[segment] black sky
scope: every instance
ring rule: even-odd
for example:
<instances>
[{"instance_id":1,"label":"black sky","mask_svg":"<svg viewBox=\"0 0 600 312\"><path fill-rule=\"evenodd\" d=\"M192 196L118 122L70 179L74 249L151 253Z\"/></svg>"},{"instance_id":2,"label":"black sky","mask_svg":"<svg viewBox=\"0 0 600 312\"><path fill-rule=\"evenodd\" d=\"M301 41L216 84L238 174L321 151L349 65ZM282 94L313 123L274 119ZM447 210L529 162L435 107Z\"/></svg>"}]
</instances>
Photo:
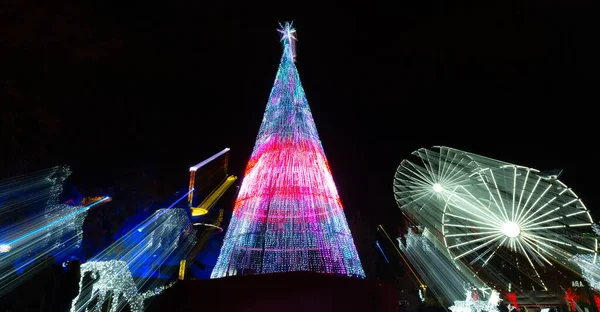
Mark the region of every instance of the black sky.
<instances>
[{"instance_id":1,"label":"black sky","mask_svg":"<svg viewBox=\"0 0 600 312\"><path fill-rule=\"evenodd\" d=\"M276 29L280 21L293 20L297 30L297 67L339 191L348 213L360 212L363 218L374 223L388 223L400 217L391 192L395 167L415 149L440 144L543 170L565 168L562 180L579 194L594 212L600 204L595 176L599 175L595 105L595 49L592 10L579 2L538 1L408 2L387 5L367 2L344 8L322 3L312 8L295 3L259 7L255 4L230 3L219 5L202 1L98 1L85 4L64 0L60 5L10 0L1 13L0 58L1 69L3 168L27 159L33 169L63 163L72 165L74 180L83 185L106 186L130 167L146 170L169 185L186 186L187 168L227 146L232 149L231 172L241 176L253 146L282 52Z\"/></svg>"}]
</instances>

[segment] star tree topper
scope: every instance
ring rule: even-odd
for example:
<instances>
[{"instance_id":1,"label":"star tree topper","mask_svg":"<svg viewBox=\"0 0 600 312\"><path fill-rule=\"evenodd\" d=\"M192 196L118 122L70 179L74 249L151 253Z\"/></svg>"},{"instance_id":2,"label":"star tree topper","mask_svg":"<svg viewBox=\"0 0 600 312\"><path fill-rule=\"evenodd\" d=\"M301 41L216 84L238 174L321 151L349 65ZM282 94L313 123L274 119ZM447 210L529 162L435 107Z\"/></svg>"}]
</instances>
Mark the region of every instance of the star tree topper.
<instances>
[{"instance_id":1,"label":"star tree topper","mask_svg":"<svg viewBox=\"0 0 600 312\"><path fill-rule=\"evenodd\" d=\"M285 48L287 42L287 45L291 50L291 54L295 62L296 53L295 52L295 41L296 43L297 39L295 36L296 31L293 27L293 22L285 22L284 26L280 23L279 22L280 27L278 31L281 35L281 41L284 41L284 46Z\"/></svg>"}]
</instances>

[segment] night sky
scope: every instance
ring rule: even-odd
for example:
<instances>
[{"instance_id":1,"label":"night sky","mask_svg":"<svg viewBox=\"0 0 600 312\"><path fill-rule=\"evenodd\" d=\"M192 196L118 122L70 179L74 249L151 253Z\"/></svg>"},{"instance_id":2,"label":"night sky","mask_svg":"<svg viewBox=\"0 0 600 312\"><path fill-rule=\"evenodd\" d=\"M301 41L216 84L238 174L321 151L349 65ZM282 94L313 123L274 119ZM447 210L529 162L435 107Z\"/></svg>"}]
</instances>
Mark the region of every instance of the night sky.
<instances>
[{"instance_id":1,"label":"night sky","mask_svg":"<svg viewBox=\"0 0 600 312\"><path fill-rule=\"evenodd\" d=\"M3 174L16 173L26 160L29 170L67 163L73 170L72 181L82 189L109 186L129 168L143 170L175 189L187 186L188 167L225 148L231 147L230 172L241 177L251 153L282 52L277 23L293 19L297 32L297 67L347 215L372 224L394 224L401 216L393 198L392 183L397 165L415 149L440 144L542 170L563 168L562 181L572 187L599 219L597 124L592 65L596 62L592 9L566 1L475 1L471 3L440 1L409 1L392 6L362 1L354 7L339 8L322 3L317 7L303 7L297 3L271 5L262 9L253 4L230 3L219 7L212 1L95 1L87 4L61 0L61 5L9 0L0 13L0 86Z\"/></svg>"}]
</instances>

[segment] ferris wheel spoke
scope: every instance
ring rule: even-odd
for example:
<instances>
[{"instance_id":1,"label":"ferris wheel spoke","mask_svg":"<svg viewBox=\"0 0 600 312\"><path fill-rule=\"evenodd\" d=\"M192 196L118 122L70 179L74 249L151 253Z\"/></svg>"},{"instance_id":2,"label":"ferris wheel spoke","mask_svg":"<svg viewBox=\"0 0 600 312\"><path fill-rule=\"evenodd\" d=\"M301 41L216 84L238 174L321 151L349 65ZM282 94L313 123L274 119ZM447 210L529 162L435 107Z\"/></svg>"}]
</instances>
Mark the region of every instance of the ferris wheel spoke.
<instances>
[{"instance_id":1,"label":"ferris wheel spoke","mask_svg":"<svg viewBox=\"0 0 600 312\"><path fill-rule=\"evenodd\" d=\"M455 234L450 234L444 236L446 237L461 237L476 236L480 236L486 234L498 234L498 232L499 231L495 230L494 231L480 232L465 233Z\"/></svg>"},{"instance_id":2,"label":"ferris wheel spoke","mask_svg":"<svg viewBox=\"0 0 600 312\"><path fill-rule=\"evenodd\" d=\"M429 190L422 184L407 183L401 186L399 185L394 186L394 193L413 193L427 191ZM394 181L405 182L399 179L397 179Z\"/></svg>"},{"instance_id":3,"label":"ferris wheel spoke","mask_svg":"<svg viewBox=\"0 0 600 312\"><path fill-rule=\"evenodd\" d=\"M434 173L432 168L431 167L431 162L429 162L429 157L424 157L421 155L421 151L419 150L418 152L424 165L424 166L428 173L431 178L432 181L438 181L434 179L439 177ZM427 156L427 149L425 149L425 156ZM428 160L426 163L425 158ZM428 162L429 163L429 167L428 164Z\"/></svg>"},{"instance_id":4,"label":"ferris wheel spoke","mask_svg":"<svg viewBox=\"0 0 600 312\"><path fill-rule=\"evenodd\" d=\"M486 209L489 214L486 216L496 219L498 225L506 221L501 220L497 215L492 212L490 208L485 205L476 197L465 188L461 186L461 187L466 193L470 195L472 199L473 199L482 207ZM460 196L458 198L475 208L480 209Z\"/></svg>"},{"instance_id":5,"label":"ferris wheel spoke","mask_svg":"<svg viewBox=\"0 0 600 312\"><path fill-rule=\"evenodd\" d=\"M554 201L558 196L555 196L534 213L525 220L524 221L524 222L531 218L533 216L547 205ZM559 207L555 209L566 207L577 201L581 201L580 200L579 198L575 198L562 205ZM563 191L558 194L560 195L566 191L564 189ZM569 214L571 215L566 215L566 217L568 217L576 214ZM530 222L534 221L532 220L528 221ZM539 219L539 218L540 217L536 218Z\"/></svg>"},{"instance_id":6,"label":"ferris wheel spoke","mask_svg":"<svg viewBox=\"0 0 600 312\"><path fill-rule=\"evenodd\" d=\"M479 246L472 249L460 255L453 258L453 260L456 260L461 258L469 254L473 253L478 250L487 246L500 239L503 235L501 234L497 234L496 237L483 244L479 245Z\"/></svg>"},{"instance_id":7,"label":"ferris wheel spoke","mask_svg":"<svg viewBox=\"0 0 600 312\"><path fill-rule=\"evenodd\" d=\"M483 241L488 240L492 238L503 234L501 233L500 233L494 232L496 233L486 236L482 237L472 240L465 242L459 243L454 245L448 246L448 249L455 248L471 244Z\"/></svg>"},{"instance_id":8,"label":"ferris wheel spoke","mask_svg":"<svg viewBox=\"0 0 600 312\"><path fill-rule=\"evenodd\" d=\"M487 265L487 264L491 258L495 255L496 251L502 246L503 246L505 242L508 238L509 237L504 237L504 238L492 253L483 263L482 266L482 268Z\"/></svg>"},{"instance_id":9,"label":"ferris wheel spoke","mask_svg":"<svg viewBox=\"0 0 600 312\"><path fill-rule=\"evenodd\" d=\"M588 211L586 210L582 210L574 213L568 214L564 217L571 217L576 215L585 214L583 213L588 213ZM585 224L589 224L591 223L587 223Z\"/></svg>"},{"instance_id":10,"label":"ferris wheel spoke","mask_svg":"<svg viewBox=\"0 0 600 312\"><path fill-rule=\"evenodd\" d=\"M424 184L428 182L419 180L415 181L406 175L406 174L403 173L401 174L405 176L409 179L404 179L396 177L395 180L395 181L400 182L402 182L402 187L407 188L425 188Z\"/></svg>"},{"instance_id":11,"label":"ferris wheel spoke","mask_svg":"<svg viewBox=\"0 0 600 312\"><path fill-rule=\"evenodd\" d=\"M560 209L560 207L557 207L553 209L544 213L533 219L525 220L521 222L521 227L526 228L531 224L540 219L547 216L548 215L553 213ZM562 218L562 217L563 216L550 219L540 222L536 223L536 225L542 224L554 221ZM534 216L536 214L532 214L530 217Z\"/></svg>"},{"instance_id":12,"label":"ferris wheel spoke","mask_svg":"<svg viewBox=\"0 0 600 312\"><path fill-rule=\"evenodd\" d=\"M416 166L416 165L409 161L406 162L414 169L414 171L407 167L405 167L406 170L412 173L416 176L421 178L423 182L430 183L428 184L432 184L434 183L431 177L432 176L428 176L422 172L423 169ZM407 175L403 173L404 175L408 177Z\"/></svg>"},{"instance_id":13,"label":"ferris wheel spoke","mask_svg":"<svg viewBox=\"0 0 600 312\"><path fill-rule=\"evenodd\" d=\"M565 207L571 204L580 200L579 198L575 198L562 205L562 207Z\"/></svg>"},{"instance_id":14,"label":"ferris wheel spoke","mask_svg":"<svg viewBox=\"0 0 600 312\"><path fill-rule=\"evenodd\" d=\"M563 228L567 226L565 225L555 225L551 226L535 227L529 227L523 230L531 231L544 230L552 229Z\"/></svg>"},{"instance_id":15,"label":"ferris wheel spoke","mask_svg":"<svg viewBox=\"0 0 600 312\"><path fill-rule=\"evenodd\" d=\"M451 185L469 186L473 185L470 178L469 179L465 172L463 172L464 168L460 168L451 176L447 178L447 182L448 180Z\"/></svg>"},{"instance_id":16,"label":"ferris wheel spoke","mask_svg":"<svg viewBox=\"0 0 600 312\"><path fill-rule=\"evenodd\" d=\"M411 197L419 195L419 197L405 204L405 205L409 205L416 202L421 201L421 199L428 196L429 195L430 197L434 195L429 192L425 191L408 197L406 198L413 198Z\"/></svg>"},{"instance_id":17,"label":"ferris wheel spoke","mask_svg":"<svg viewBox=\"0 0 600 312\"><path fill-rule=\"evenodd\" d=\"M492 170L487 170L489 171L493 181L495 189L499 199L502 206L502 211L507 221L511 219L508 217L508 213L505 206L504 202L500 193L500 189L497 184L494 173ZM494 200L494 201L500 210L500 208L495 199ZM493 195L492 198L494 198Z\"/></svg>"},{"instance_id":18,"label":"ferris wheel spoke","mask_svg":"<svg viewBox=\"0 0 600 312\"><path fill-rule=\"evenodd\" d=\"M443 150L439 150L441 151L438 154L438 158L437 160L439 168L439 172L440 180L442 180L444 176L446 161L442 161L442 158Z\"/></svg>"},{"instance_id":19,"label":"ferris wheel spoke","mask_svg":"<svg viewBox=\"0 0 600 312\"><path fill-rule=\"evenodd\" d=\"M571 244L553 239L529 233L522 233L522 235L526 236L532 239L533 240L540 240L549 241L558 244L568 246L572 246Z\"/></svg>"},{"instance_id":20,"label":"ferris wheel spoke","mask_svg":"<svg viewBox=\"0 0 600 312\"><path fill-rule=\"evenodd\" d=\"M485 178L481 175L481 172L479 172L479 176L480 176L486 189L487 190L490 197L494 203L501 216L506 220L508 220L508 218L504 211L497 202L494 196L487 183Z\"/></svg>"},{"instance_id":21,"label":"ferris wheel spoke","mask_svg":"<svg viewBox=\"0 0 600 312\"><path fill-rule=\"evenodd\" d=\"M461 210L466 213L472 216L479 218L481 218L481 214L479 214L468 209L466 209L458 205L454 205L454 204L448 202L447 205L454 207L458 210ZM479 210L477 210L481 213L485 214L483 211ZM487 213L486 216L488 216ZM492 219L491 221L493 221ZM485 222L484 224L486 224ZM487 224L489 224L488 222Z\"/></svg>"},{"instance_id":22,"label":"ferris wheel spoke","mask_svg":"<svg viewBox=\"0 0 600 312\"><path fill-rule=\"evenodd\" d=\"M520 213L521 212L519 212L524 193L527 186L528 179L530 171L530 169L528 169L527 168L525 177L523 181L523 184L519 197L515 214L513 217L513 222L515 222L519 219ZM513 200L513 205L514 203L514 198Z\"/></svg>"},{"instance_id":23,"label":"ferris wheel spoke","mask_svg":"<svg viewBox=\"0 0 600 312\"><path fill-rule=\"evenodd\" d=\"M442 164L442 166L440 172L441 180L443 180L443 182L446 182L446 175L448 169L449 171L451 167L450 165L446 166L446 164L447 162L442 160L442 156L443 152L442 149L439 154L439 156L438 163ZM457 154L456 153L452 156L454 157L447 163L451 164L453 163L455 159ZM446 157L450 156L449 155L449 150L446 150ZM457 167L455 165L452 169L452 170Z\"/></svg>"},{"instance_id":24,"label":"ferris wheel spoke","mask_svg":"<svg viewBox=\"0 0 600 312\"><path fill-rule=\"evenodd\" d=\"M432 194L430 191L425 188L421 187L417 188L412 188L400 189L394 190L394 193L399 196L401 196L401 199L404 201L415 198L416 197L420 197L425 194Z\"/></svg>"},{"instance_id":25,"label":"ferris wheel spoke","mask_svg":"<svg viewBox=\"0 0 600 312\"><path fill-rule=\"evenodd\" d=\"M547 202L539 208L533 213L527 216L520 221L520 223L524 224L528 224L537 220L561 208L562 207L558 207L553 210L546 212L540 216L539 216L532 220L531 219L547 206L553 202L557 197L554 197Z\"/></svg>"},{"instance_id":26,"label":"ferris wheel spoke","mask_svg":"<svg viewBox=\"0 0 600 312\"><path fill-rule=\"evenodd\" d=\"M470 267L471 266L476 263L480 261L484 258L489 254L493 254L498 247L494 248L496 249L490 248L489 248L484 251L480 253L469 262ZM483 269L483 266L478 270L477 274L482 267ZM497 246L501 246L502 242L501 243Z\"/></svg>"},{"instance_id":27,"label":"ferris wheel spoke","mask_svg":"<svg viewBox=\"0 0 600 312\"><path fill-rule=\"evenodd\" d=\"M541 181L541 177L538 177L538 178L531 191L530 191L526 201L518 215L517 220L516 222L518 223L526 209L528 204L536 190L538 186L540 181Z\"/></svg>"},{"instance_id":28,"label":"ferris wheel spoke","mask_svg":"<svg viewBox=\"0 0 600 312\"><path fill-rule=\"evenodd\" d=\"M448 223L443 225L445 226L443 227L459 228L472 229L485 230L489 229L488 227L484 227L471 225L455 224Z\"/></svg>"},{"instance_id":29,"label":"ferris wheel spoke","mask_svg":"<svg viewBox=\"0 0 600 312\"><path fill-rule=\"evenodd\" d=\"M458 180L457 176L460 175L464 176L467 175L463 172L463 168L467 167L461 165L464 159L465 158L461 158L457 164L453 166L452 165L452 170L445 176L447 176L447 180L453 181ZM458 154L456 153L455 152L454 157L452 163L454 163L454 160Z\"/></svg>"},{"instance_id":30,"label":"ferris wheel spoke","mask_svg":"<svg viewBox=\"0 0 600 312\"><path fill-rule=\"evenodd\" d=\"M513 223L515 219L515 198L516 194L517 172L517 168L515 167L513 167L514 171L513 176L513 183L512 200L511 219L510 219Z\"/></svg>"},{"instance_id":31,"label":"ferris wheel spoke","mask_svg":"<svg viewBox=\"0 0 600 312\"><path fill-rule=\"evenodd\" d=\"M409 180L405 180L397 177L395 179L398 181L404 182L409 181L413 184L417 185L421 185L425 183L429 183L430 181L424 176L419 171L419 169L415 168L415 170L411 170L411 169L405 166L403 166L404 169L409 172L413 174L413 176L409 175L402 171L397 172L408 179ZM409 161L408 163L412 165ZM410 181L412 180L417 180L415 181Z\"/></svg>"},{"instance_id":32,"label":"ferris wheel spoke","mask_svg":"<svg viewBox=\"0 0 600 312\"><path fill-rule=\"evenodd\" d=\"M447 205L449 205L465 212L476 217L481 218L481 214L482 214L489 218L489 221L498 221L494 223L497 224L501 224L503 220L501 220L488 209L483 204L482 206L486 208L489 212L487 212L466 200L460 196L454 196L457 198L461 200L472 208L476 210L479 214L469 209L464 208L462 205L458 204L454 204L454 203L450 201L453 200L453 197L449 198L447 202Z\"/></svg>"},{"instance_id":33,"label":"ferris wheel spoke","mask_svg":"<svg viewBox=\"0 0 600 312\"><path fill-rule=\"evenodd\" d=\"M480 227L483 229L493 229L497 231L498 231L498 228L496 227L489 227L490 223L490 221L494 221L492 220L476 220L469 218L450 213L446 213L446 215L456 218L471 222L476 223L487 225L487 227Z\"/></svg>"},{"instance_id":34,"label":"ferris wheel spoke","mask_svg":"<svg viewBox=\"0 0 600 312\"><path fill-rule=\"evenodd\" d=\"M522 217L521 219L525 219L529 213L536 205L545 195L552 186L551 183L535 201L529 208ZM521 220L517 221L520 222Z\"/></svg>"},{"instance_id":35,"label":"ferris wheel spoke","mask_svg":"<svg viewBox=\"0 0 600 312\"><path fill-rule=\"evenodd\" d=\"M543 247L539 246L541 245L546 247L552 250L556 251L555 247L543 242L538 240L534 240L530 238L524 238L522 241L535 253L541 257L544 261L551 265L553 265L546 257L537 250L538 249L542 250L546 254L554 259L556 259L555 255L551 253Z\"/></svg>"},{"instance_id":36,"label":"ferris wheel spoke","mask_svg":"<svg viewBox=\"0 0 600 312\"><path fill-rule=\"evenodd\" d=\"M423 187L417 187L419 188L408 189L403 191L401 191L409 196L405 196L405 197L409 197L411 198L420 196L424 194L428 194L433 195L433 192L428 188Z\"/></svg>"},{"instance_id":37,"label":"ferris wheel spoke","mask_svg":"<svg viewBox=\"0 0 600 312\"><path fill-rule=\"evenodd\" d=\"M591 226L594 224L592 223L579 223L577 224L568 224L568 226L572 228L575 227L584 227Z\"/></svg>"},{"instance_id":38,"label":"ferris wheel spoke","mask_svg":"<svg viewBox=\"0 0 600 312\"><path fill-rule=\"evenodd\" d=\"M519 240L517 240L518 244L521 248L523 252L530 264L539 280L542 284L546 290L548 290L547 289L543 281L536 268L528 254L525 250L523 246Z\"/></svg>"},{"instance_id":39,"label":"ferris wheel spoke","mask_svg":"<svg viewBox=\"0 0 600 312\"><path fill-rule=\"evenodd\" d=\"M576 248L590 252L593 252L594 254L595 251L591 249L581 246L575 245Z\"/></svg>"},{"instance_id":40,"label":"ferris wheel spoke","mask_svg":"<svg viewBox=\"0 0 600 312\"><path fill-rule=\"evenodd\" d=\"M553 254L548 251L542 247L540 246L544 246L551 250L556 252L557 251L555 247L545 242L540 240L536 240L529 237L523 237L524 241L525 241L531 246L536 246L536 248L532 248L532 250L536 250L537 247L549 255L553 256L554 258Z\"/></svg>"},{"instance_id":41,"label":"ferris wheel spoke","mask_svg":"<svg viewBox=\"0 0 600 312\"><path fill-rule=\"evenodd\" d=\"M533 225L531 221L526 224L522 224L521 227L524 229L532 229L531 226L535 226L534 230L535 229L540 228L540 225L545 224L559 220L564 219L563 216L560 216L548 219L538 222L534 224ZM554 210L558 210L558 208ZM561 225L564 226L564 225L565 224Z\"/></svg>"}]
</instances>

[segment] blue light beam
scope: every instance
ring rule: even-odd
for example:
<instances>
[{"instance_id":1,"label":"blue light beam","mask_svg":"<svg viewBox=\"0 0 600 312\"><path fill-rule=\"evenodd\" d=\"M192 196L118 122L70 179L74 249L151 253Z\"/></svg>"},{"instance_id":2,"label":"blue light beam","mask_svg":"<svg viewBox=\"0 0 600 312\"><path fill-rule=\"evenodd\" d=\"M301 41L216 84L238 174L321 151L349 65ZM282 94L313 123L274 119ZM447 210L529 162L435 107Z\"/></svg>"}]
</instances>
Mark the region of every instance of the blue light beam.
<instances>
[{"instance_id":1,"label":"blue light beam","mask_svg":"<svg viewBox=\"0 0 600 312\"><path fill-rule=\"evenodd\" d=\"M11 246L20 241L35 234L45 230L55 225L76 215L80 213L84 212L88 210L92 207L110 198L108 196L95 202L76 211L69 214L49 223L48 224L28 233L9 242L5 245Z\"/></svg>"},{"instance_id":2,"label":"blue light beam","mask_svg":"<svg viewBox=\"0 0 600 312\"><path fill-rule=\"evenodd\" d=\"M145 222L145 224L150 224L157 220L161 216L167 211L173 207L179 202L183 199L187 197L189 193L193 192L196 189L194 187L185 194L174 202L168 207L162 210L160 214L156 215L153 219L148 221L149 222ZM143 227L138 228L138 232L142 232L144 230L145 226L141 226Z\"/></svg>"},{"instance_id":3,"label":"blue light beam","mask_svg":"<svg viewBox=\"0 0 600 312\"><path fill-rule=\"evenodd\" d=\"M378 248L383 256L385 260L388 264L390 263L384 252L381 247L378 241L376 241L376 244Z\"/></svg>"}]
</instances>

